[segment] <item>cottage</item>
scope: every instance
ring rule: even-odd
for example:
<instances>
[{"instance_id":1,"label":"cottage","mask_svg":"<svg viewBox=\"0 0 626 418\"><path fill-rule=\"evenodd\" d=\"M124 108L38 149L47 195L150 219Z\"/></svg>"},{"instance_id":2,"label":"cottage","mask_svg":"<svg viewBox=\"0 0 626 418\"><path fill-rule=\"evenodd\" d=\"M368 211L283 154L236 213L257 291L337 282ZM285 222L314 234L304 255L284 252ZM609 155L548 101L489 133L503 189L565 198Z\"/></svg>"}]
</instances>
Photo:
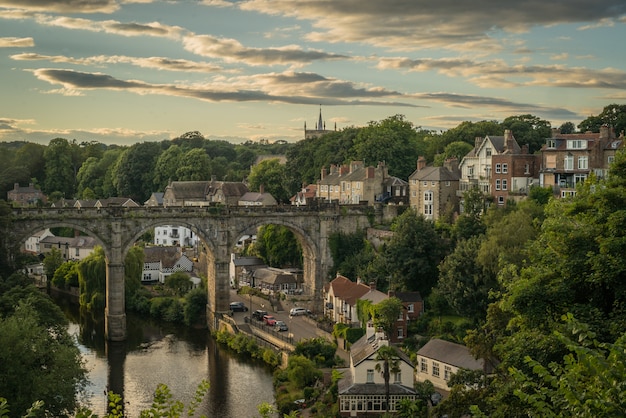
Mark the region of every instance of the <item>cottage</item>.
<instances>
[{"instance_id":1,"label":"cottage","mask_svg":"<svg viewBox=\"0 0 626 418\"><path fill-rule=\"evenodd\" d=\"M19 183L14 183L14 189L7 192L7 200L19 206L24 206L22 207L42 205L47 202L47 198L40 189L35 187L33 182L26 186L20 186Z\"/></svg>"},{"instance_id":2,"label":"cottage","mask_svg":"<svg viewBox=\"0 0 626 418\"><path fill-rule=\"evenodd\" d=\"M192 272L193 268L193 262L186 255L182 254L180 247L146 247L144 250L144 265L142 277L142 282L157 282L164 283L166 277L176 272Z\"/></svg>"},{"instance_id":3,"label":"cottage","mask_svg":"<svg viewBox=\"0 0 626 418\"><path fill-rule=\"evenodd\" d=\"M338 383L338 399L341 417L360 417L381 415L386 412L386 391L384 378L380 372L376 370L378 364L379 368L383 367L382 360L379 360L377 354L379 349L384 346L390 346L382 332L376 332L371 322L368 325L366 334L352 345L350 353L350 368L344 371L343 377ZM398 370L390 375L389 396L389 412L396 412L398 403L403 399L416 400L416 392L413 387L414 383L414 369L409 357L396 347L391 346L395 352Z\"/></svg>"}]
</instances>

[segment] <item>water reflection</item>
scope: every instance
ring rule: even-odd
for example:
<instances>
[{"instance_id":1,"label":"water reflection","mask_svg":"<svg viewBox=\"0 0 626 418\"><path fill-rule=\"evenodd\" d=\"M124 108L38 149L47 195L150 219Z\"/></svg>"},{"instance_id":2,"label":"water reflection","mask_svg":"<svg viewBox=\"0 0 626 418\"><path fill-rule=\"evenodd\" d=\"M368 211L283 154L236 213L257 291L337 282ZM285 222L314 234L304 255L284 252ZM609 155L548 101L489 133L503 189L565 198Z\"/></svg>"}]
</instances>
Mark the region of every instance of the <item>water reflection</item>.
<instances>
[{"instance_id":1,"label":"water reflection","mask_svg":"<svg viewBox=\"0 0 626 418\"><path fill-rule=\"evenodd\" d=\"M106 402L105 391L110 390L124 395L125 411L129 416L136 417L140 411L150 407L156 387L161 383L166 384L175 398L187 404L193 399L198 383L203 379L208 379L211 385L210 392L196 412L211 417L249 417L258 416L256 406L262 402L273 402L272 376L270 371L261 365L233 355L217 345L206 331L173 326L143 319L131 314L127 316L128 339L123 342L109 342L104 339L104 320L86 312L81 312L77 305L64 298L56 297L57 301L70 321L70 332L75 335L89 371L89 384L83 399L93 411L99 415L106 413Z\"/></svg>"}]
</instances>

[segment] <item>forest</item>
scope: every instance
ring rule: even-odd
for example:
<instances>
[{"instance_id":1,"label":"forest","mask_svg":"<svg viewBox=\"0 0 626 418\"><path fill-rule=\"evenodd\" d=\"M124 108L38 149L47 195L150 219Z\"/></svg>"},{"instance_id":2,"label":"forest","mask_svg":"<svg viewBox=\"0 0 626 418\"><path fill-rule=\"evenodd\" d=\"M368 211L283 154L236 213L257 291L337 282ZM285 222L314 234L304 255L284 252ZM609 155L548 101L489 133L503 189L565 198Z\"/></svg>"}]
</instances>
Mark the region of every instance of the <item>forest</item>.
<instances>
[{"instance_id":1,"label":"forest","mask_svg":"<svg viewBox=\"0 0 626 418\"><path fill-rule=\"evenodd\" d=\"M431 411L432 416L547 417L626 416L626 187L626 153L618 153L606 179L589 178L571 199L554 199L550 190L534 187L525 201L502 208L485 207L479 191L466 193L467 210L452 222L432 222L408 209L388 226L395 234L385 245L375 250L362 235L332 235L330 245L336 270L349 277L377 280L379 289L419 290L426 301L426 313L413 327L413 336L403 348L413 354L427 338L437 337L466 344L476 357L485 358L495 366L495 374L460 373L450 381L450 396ZM135 198L140 202L172 180L186 180L214 175L222 179L265 183L264 176L271 174L287 197L305 183L314 181L322 166L360 159L368 163L387 160L392 175L408 177L419 154L436 164L448 156L458 155L479 136L501 133L505 126L513 131L520 144L528 143L535 152L549 134L550 124L529 115L512 117L502 121L467 122L445 133L424 132L398 115L362 128L352 128L295 144L231 144L205 140L197 131L169 142L138 144L125 148L53 139L47 147L33 144L2 144L3 187L11 188L13 182L30 181L40 185L46 193L83 198L122 195ZM19 261L10 250L10 244L0 240L0 334L9 337L0 339L0 365L19 355L18 340L33 337L16 324L28 320L30 330L56 330L50 306L30 294L16 271ZM626 106L610 105L600 114L579 123L578 129L593 130L608 122L618 131L625 128ZM249 168L258 155L287 155L287 166L270 164L265 169ZM58 370L77 353L61 352L61 359L49 358L51 371ZM10 228L10 206L0 201L0 228ZM43 344L66 344L56 333L42 333L58 337L56 341L35 340ZM75 385L81 382L81 370L71 370ZM0 386L0 397L12 394L10 386ZM70 410L77 405L68 401L56 408ZM40 391L36 396L55 401L47 391ZM560 130L574 129L574 124L564 124ZM21 408L29 404L21 399Z\"/></svg>"}]
</instances>

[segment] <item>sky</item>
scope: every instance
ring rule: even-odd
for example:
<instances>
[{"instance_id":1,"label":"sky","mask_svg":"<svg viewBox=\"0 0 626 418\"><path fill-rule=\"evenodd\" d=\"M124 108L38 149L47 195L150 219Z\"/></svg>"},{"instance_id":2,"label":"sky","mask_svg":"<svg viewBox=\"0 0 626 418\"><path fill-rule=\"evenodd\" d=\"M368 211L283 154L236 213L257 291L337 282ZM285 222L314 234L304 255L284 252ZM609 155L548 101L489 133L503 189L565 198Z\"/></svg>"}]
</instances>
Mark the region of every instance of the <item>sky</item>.
<instances>
[{"instance_id":1,"label":"sky","mask_svg":"<svg viewBox=\"0 0 626 418\"><path fill-rule=\"evenodd\" d=\"M189 131L199 131L207 138L239 142L264 139L296 142L304 138L304 126L314 130L321 110L326 129L361 127L399 114L417 127L439 131L453 128L464 121L503 120L509 116L530 114L550 122L554 128L569 120L576 125L589 116L600 114L605 105L626 103L626 1L618 0L101 0L0 0L0 141L28 141L46 144L53 138L124 145L175 138Z\"/></svg>"}]
</instances>

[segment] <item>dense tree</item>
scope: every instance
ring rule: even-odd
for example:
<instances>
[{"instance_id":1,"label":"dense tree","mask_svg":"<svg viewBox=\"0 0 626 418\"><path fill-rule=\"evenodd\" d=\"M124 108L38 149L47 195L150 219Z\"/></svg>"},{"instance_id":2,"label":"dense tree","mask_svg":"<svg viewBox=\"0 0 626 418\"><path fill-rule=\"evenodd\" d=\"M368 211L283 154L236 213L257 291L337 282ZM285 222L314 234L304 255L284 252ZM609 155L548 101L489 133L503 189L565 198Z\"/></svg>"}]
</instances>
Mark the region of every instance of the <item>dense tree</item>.
<instances>
[{"instance_id":1,"label":"dense tree","mask_svg":"<svg viewBox=\"0 0 626 418\"><path fill-rule=\"evenodd\" d=\"M80 301L80 305L85 307L90 310L96 311L104 308L105 304L106 278L106 262L104 252L101 246L97 246L91 254L80 262L78 267L79 277Z\"/></svg>"},{"instance_id":2,"label":"dense tree","mask_svg":"<svg viewBox=\"0 0 626 418\"><path fill-rule=\"evenodd\" d=\"M173 143L171 146L161 153L156 162L154 173L154 186L156 191L164 191L169 182L178 180L177 171L181 163L181 158L183 153L180 147Z\"/></svg>"},{"instance_id":3,"label":"dense tree","mask_svg":"<svg viewBox=\"0 0 626 418\"><path fill-rule=\"evenodd\" d=\"M263 188L266 193L270 193L279 203L288 203L291 196L288 186L287 181L286 167L277 159L269 159L262 161L251 169L248 181L250 190L259 191Z\"/></svg>"},{"instance_id":4,"label":"dense tree","mask_svg":"<svg viewBox=\"0 0 626 418\"><path fill-rule=\"evenodd\" d=\"M203 149L196 148L188 151L179 158L179 164L176 170L176 176L179 181L201 181L210 179L210 161L209 157Z\"/></svg>"},{"instance_id":5,"label":"dense tree","mask_svg":"<svg viewBox=\"0 0 626 418\"><path fill-rule=\"evenodd\" d=\"M529 152L533 153L540 150L545 141L546 138L550 138L552 135L550 122L543 120L536 116L525 114L526 115L511 116L506 118L502 123L502 128L511 130L518 143L521 145L527 144L529 147Z\"/></svg>"},{"instance_id":6,"label":"dense tree","mask_svg":"<svg viewBox=\"0 0 626 418\"><path fill-rule=\"evenodd\" d=\"M442 166L445 161L451 158L456 158L458 162L473 149L473 145L466 142L460 141L450 142L445 148L444 151L435 158L435 165Z\"/></svg>"},{"instance_id":7,"label":"dense tree","mask_svg":"<svg viewBox=\"0 0 626 418\"><path fill-rule=\"evenodd\" d=\"M414 171L418 156L425 150L418 150L416 130L412 123L406 121L404 115L396 115L379 122L370 122L368 126L358 131L352 150L352 160L361 160L367 165L375 166L380 162L386 163L390 175L405 179Z\"/></svg>"},{"instance_id":8,"label":"dense tree","mask_svg":"<svg viewBox=\"0 0 626 418\"><path fill-rule=\"evenodd\" d=\"M63 256L60 249L52 247L46 255L43 260L44 272L49 280L53 280L52 279L57 269L62 265L64 261Z\"/></svg>"},{"instance_id":9,"label":"dense tree","mask_svg":"<svg viewBox=\"0 0 626 418\"><path fill-rule=\"evenodd\" d=\"M285 227L280 225L267 225L260 228L257 234L257 239L254 245L250 251L251 255L256 255L263 259L267 265L280 268L289 266L294 267L302 267L302 249L296 237L292 231Z\"/></svg>"},{"instance_id":10,"label":"dense tree","mask_svg":"<svg viewBox=\"0 0 626 418\"><path fill-rule=\"evenodd\" d=\"M181 297L185 295L192 287L192 283L188 274L183 272L176 272L166 277L165 282L165 286L170 289L174 295Z\"/></svg>"},{"instance_id":11,"label":"dense tree","mask_svg":"<svg viewBox=\"0 0 626 418\"><path fill-rule=\"evenodd\" d=\"M602 112L596 116L590 116L581 122L577 127L583 132L599 132L602 125L607 125L613 127L616 133L618 134L626 129L626 105L611 104L604 107Z\"/></svg>"},{"instance_id":12,"label":"dense tree","mask_svg":"<svg viewBox=\"0 0 626 418\"><path fill-rule=\"evenodd\" d=\"M383 330L389 339L394 334L395 328L394 328L397 321L404 308L401 301L395 297L390 297L379 302L371 306L372 312L371 312L373 320L374 326Z\"/></svg>"},{"instance_id":13,"label":"dense tree","mask_svg":"<svg viewBox=\"0 0 626 418\"><path fill-rule=\"evenodd\" d=\"M61 192L65 198L74 198L75 182L74 163L72 159L72 149L70 144L66 139L60 138L55 138L50 141L44 153L45 163L45 172L46 178L43 187L44 193L49 194L56 191Z\"/></svg>"},{"instance_id":14,"label":"dense tree","mask_svg":"<svg viewBox=\"0 0 626 418\"><path fill-rule=\"evenodd\" d=\"M571 134L575 132L576 131L576 127L573 122L567 121L560 125L558 129L561 134Z\"/></svg>"},{"instance_id":15,"label":"dense tree","mask_svg":"<svg viewBox=\"0 0 626 418\"><path fill-rule=\"evenodd\" d=\"M116 188L117 196L129 197L138 202L143 203L149 198L153 190L154 168L157 159L161 152L160 144L148 142L144 142L133 145L122 154L115 166L113 176L113 184Z\"/></svg>"},{"instance_id":16,"label":"dense tree","mask_svg":"<svg viewBox=\"0 0 626 418\"><path fill-rule=\"evenodd\" d=\"M14 166L24 166L28 171L30 179L35 180L34 183L43 184L45 177L46 160L44 155L46 150L46 146L40 144L30 143L26 143L16 151L14 162Z\"/></svg>"},{"instance_id":17,"label":"dense tree","mask_svg":"<svg viewBox=\"0 0 626 418\"><path fill-rule=\"evenodd\" d=\"M485 317L488 303L490 291L496 289L498 285L494 274L486 271L483 266L478 260L479 251L483 242L482 236L476 236L458 242L454 251L445 258L440 267L440 275L437 287L439 291L446 299L448 303L455 311L459 315L470 318L477 322Z\"/></svg>"},{"instance_id":18,"label":"dense tree","mask_svg":"<svg viewBox=\"0 0 626 418\"><path fill-rule=\"evenodd\" d=\"M446 254L448 248L446 243L437 232L432 222L410 209L406 211L395 219L392 225L394 235L368 267L366 274L366 279L377 281L378 288L385 289L389 286L397 290L420 291L423 297L427 296L437 281L438 273L437 267Z\"/></svg>"},{"instance_id":19,"label":"dense tree","mask_svg":"<svg viewBox=\"0 0 626 418\"><path fill-rule=\"evenodd\" d=\"M77 263L72 261L66 261L57 268L52 278L52 284L57 287L61 289L68 289L71 287L78 287L79 285Z\"/></svg>"},{"instance_id":20,"label":"dense tree","mask_svg":"<svg viewBox=\"0 0 626 418\"><path fill-rule=\"evenodd\" d=\"M84 386L86 373L83 367L79 350L73 343L67 329L67 321L61 311L46 294L34 287L31 280L22 274L14 273L6 279L0 278L0 357L0 394L11 400L11 416L20 416L37 400L43 401L49 416L62 416L73 411L77 405L77 392Z\"/></svg>"}]
</instances>

